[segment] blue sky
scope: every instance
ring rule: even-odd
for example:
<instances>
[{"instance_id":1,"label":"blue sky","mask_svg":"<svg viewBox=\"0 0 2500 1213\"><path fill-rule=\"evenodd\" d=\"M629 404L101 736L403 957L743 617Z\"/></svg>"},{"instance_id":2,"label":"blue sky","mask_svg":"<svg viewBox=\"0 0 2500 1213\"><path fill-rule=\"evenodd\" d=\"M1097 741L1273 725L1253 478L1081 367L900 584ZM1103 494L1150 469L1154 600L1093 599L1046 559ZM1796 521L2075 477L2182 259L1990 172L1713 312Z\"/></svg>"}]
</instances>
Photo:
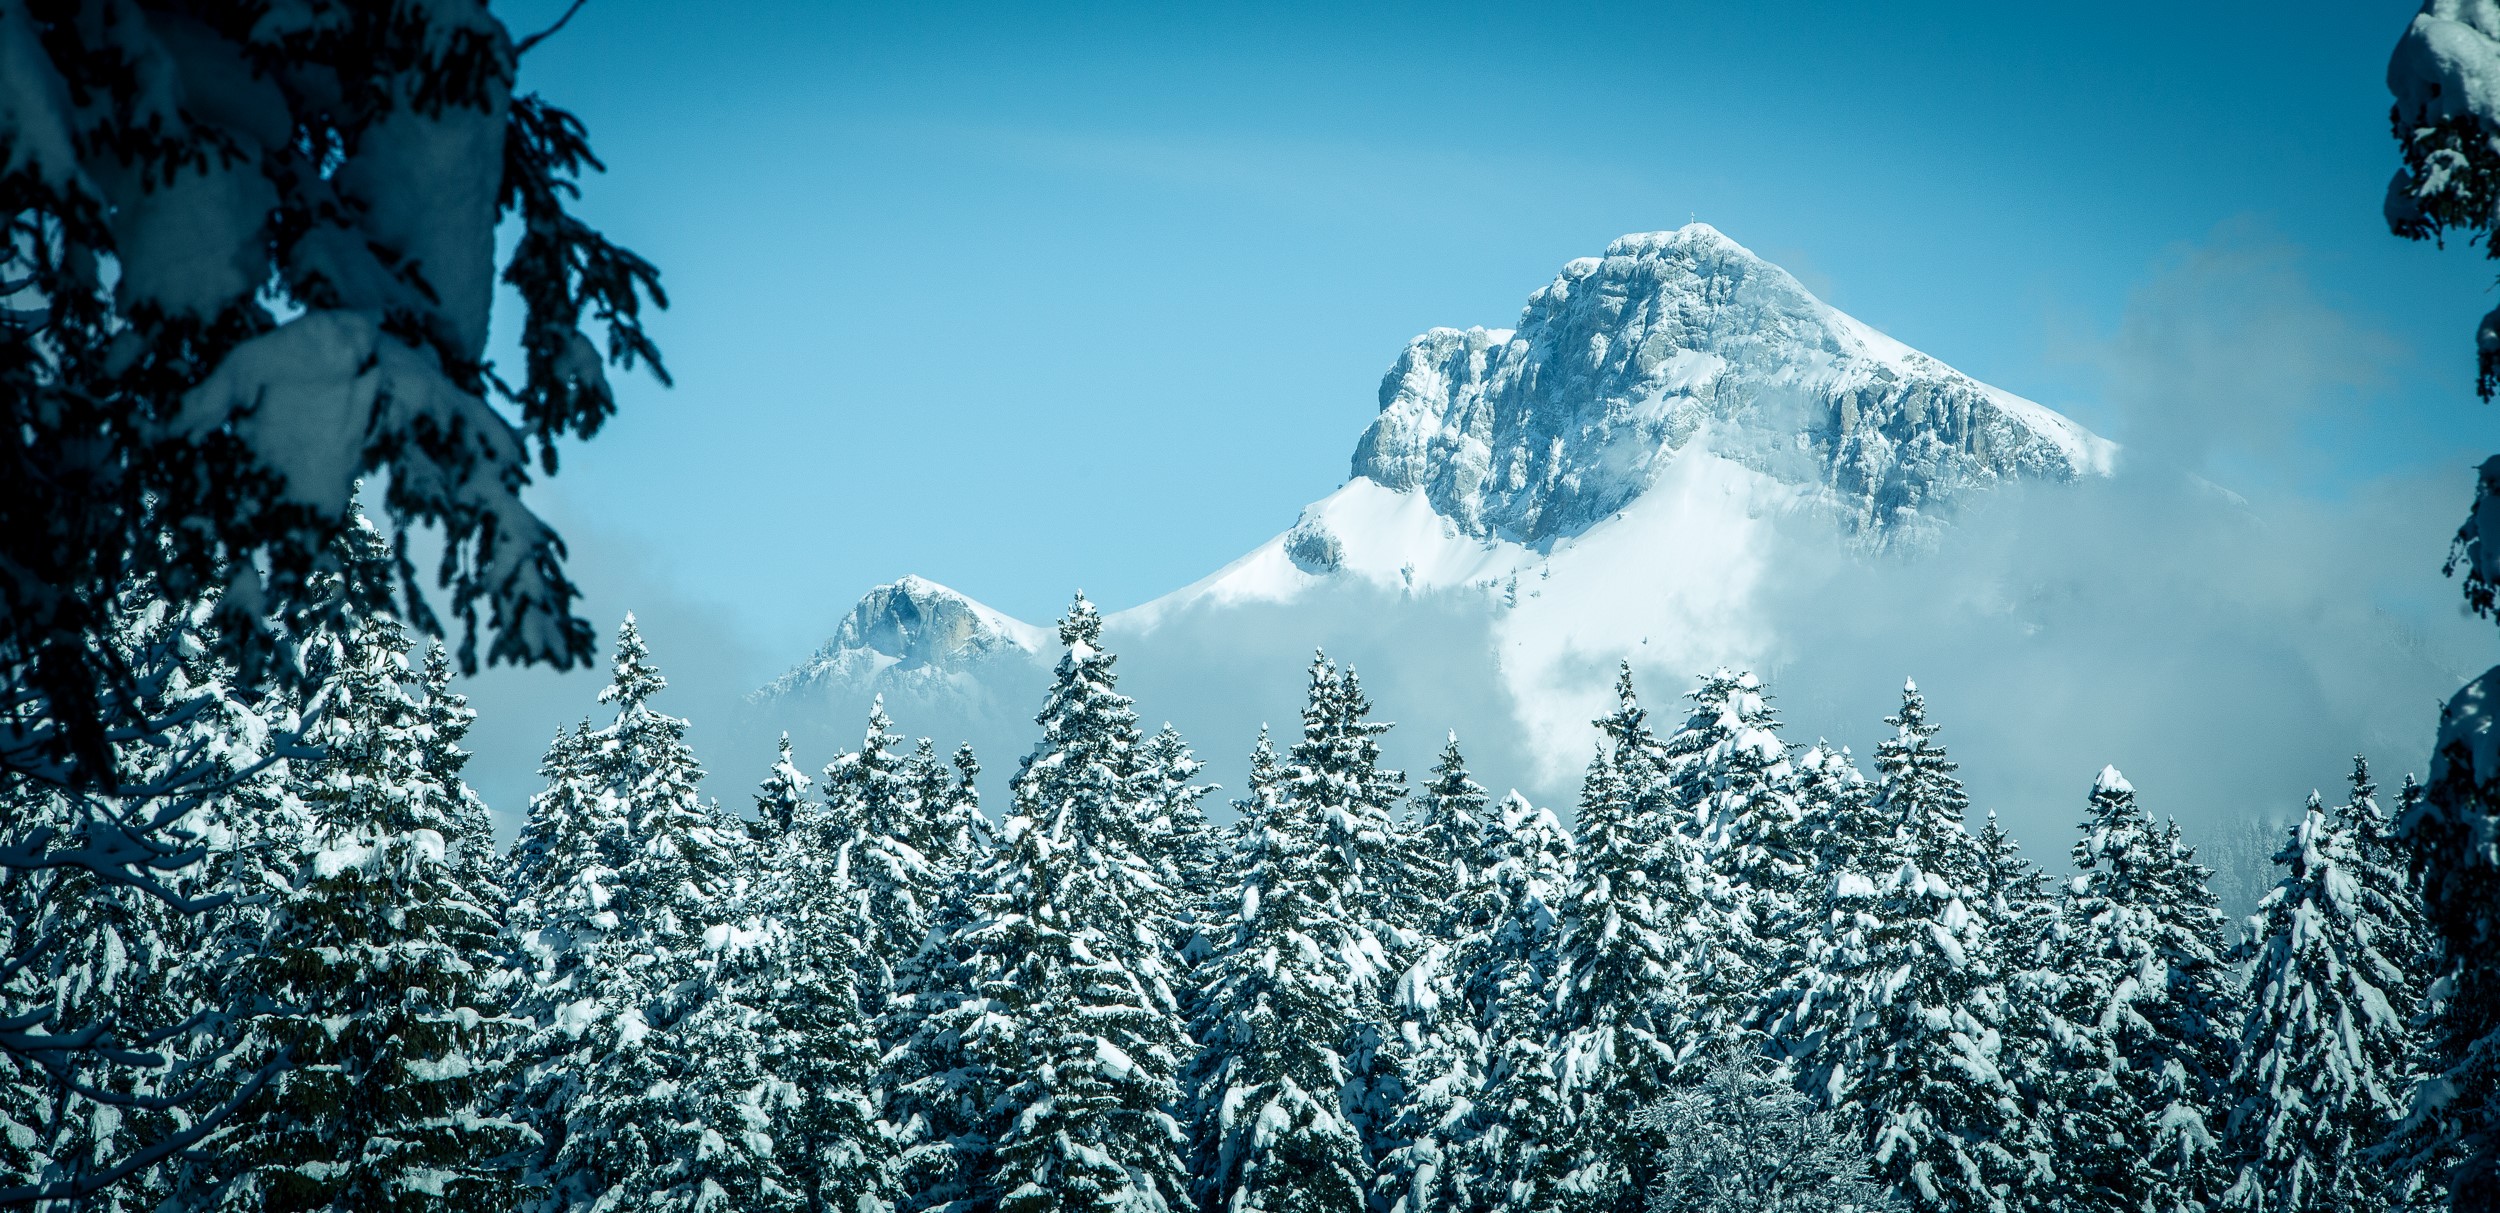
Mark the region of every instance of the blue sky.
<instances>
[{"instance_id":1,"label":"blue sky","mask_svg":"<svg viewBox=\"0 0 2500 1213\"><path fill-rule=\"evenodd\" d=\"M1339 485L1384 371L1407 337L1431 325L1504 325L1561 264L1622 234L1708 220L1873 326L2127 441L2180 429L2216 478L2331 500L2393 473L2454 466L2458 509L2492 417L2470 397L2470 336L2493 277L2478 249L2441 252L2388 237L2377 209L2393 160L2382 71L2409 3L2133 5L1286 5L1082 7L591 1L569 26L526 58L522 81L582 115L611 171L585 184L584 213L662 267L674 306L654 324L678 386L625 383L622 414L538 494L575 543L588 614L606 627L627 606L651 616L662 660L722 688L753 685L805 654L869 585L917 571L1031 620L1051 617L1076 585L1117 608L1191 582L1290 523L1299 506ZM2312 408L2149 419L2114 405L2113 349L2163 336L2147 286L2215 263L2247 271L2227 307L2301 293L2335 322L2284 332L2285 359L2334 362ZM482 681L480 708L523 698L589 706L575 679L511 683ZM543 27L561 3L499 5L517 35ZM532 755L547 731L523 711Z\"/></svg>"}]
</instances>

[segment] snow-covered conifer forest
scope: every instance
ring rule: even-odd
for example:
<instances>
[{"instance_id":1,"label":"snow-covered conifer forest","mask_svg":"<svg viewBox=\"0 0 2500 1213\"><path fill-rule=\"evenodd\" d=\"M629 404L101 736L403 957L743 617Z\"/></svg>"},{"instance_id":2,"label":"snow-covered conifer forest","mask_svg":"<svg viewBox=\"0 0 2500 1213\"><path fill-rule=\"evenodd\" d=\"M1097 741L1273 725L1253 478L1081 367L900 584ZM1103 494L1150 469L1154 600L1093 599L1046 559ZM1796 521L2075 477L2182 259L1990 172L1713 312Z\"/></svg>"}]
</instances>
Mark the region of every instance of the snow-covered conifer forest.
<instances>
[{"instance_id":1,"label":"snow-covered conifer forest","mask_svg":"<svg viewBox=\"0 0 2500 1213\"><path fill-rule=\"evenodd\" d=\"M63 1213L443 1210L461 1213L1874 1213L2285 1213L2500 1207L2500 670L2458 693L2423 778L2355 756L2346 782L2290 805L2254 915L2230 921L2196 837L2113 766L2073 772L2071 838L2013 838L1952 756L1956 706L1906 682L1869 753L1828 745L1745 669L1594 679L1604 712L1572 733L1587 767L1569 804L1496 793L1470 772L1470 746L1515 742L1448 733L1429 772L1389 769L1382 720L1352 665L1313 655L1298 718L1248 736L1186 738L1126 693L1102 614L1080 594L1032 648L1054 659L1010 753L915 735L878 701L836 753L783 743L747 803L718 801L632 615L603 647L575 609L564 544L521 495L615 410L607 367L661 369L640 311L663 304L657 270L572 212L592 151L579 120L516 83L525 39L467 0L0 0L0 820L0 1205ZM1575 263L1534 304L1555 329L1673 268L1746 295L1774 329L1729 330L1735 363L1658 339L1612 369L1674 379L1686 394L1639 416L1540 373L1541 345L1440 329L1411 350L1360 457L1376 476L1280 538L1260 571L1310 579L1375 558L1349 519L1403 491L1454 522L1434 537L1546 543L1620 513L1749 380L1830 392L1834 442L1757 442L1732 454L1821 477L1870 535L1966 488L2106 471L2108 443L1845 318L1699 223ZM2385 205L2397 235L2492 234L2500 185L2500 9L2429 0L2390 65L2402 166ZM480 721L458 689L487 660L608 667L607 686L546 743L539 787L509 840L463 774ZM2495 609L2498 458L2454 549L2470 609ZM1499 483L1471 425L1505 408L1547 465ZM487 357L498 282L519 299L519 368ZM1204 779L1206 747L1250 755L1243 787ZM2479 340L2484 395L2500 383L2500 317ZM427 527L443 542L430 587L407 540ZM1518 567L1482 584L1516 606ZM1641 474L1583 480L1569 459ZM984 763L1013 775L984 805Z\"/></svg>"},{"instance_id":2,"label":"snow-covered conifer forest","mask_svg":"<svg viewBox=\"0 0 2500 1213\"><path fill-rule=\"evenodd\" d=\"M2052 879L1965 794L1949 751L1950 712L1908 684L1872 755L1798 742L1757 677L1721 668L1669 689L1617 678L1576 805L1539 806L1472 780L1460 737L1417 779L1386 768L1358 671L1315 656L1299 724L1254 739L1251 784L1215 806L1191 744L1125 697L1094 606L1079 595L1058 625L1062 654L1003 804L979 804L973 753L910 740L878 709L847 753L783 756L756 778L752 806L706 800L660 665L629 617L614 639L610 685L546 746L542 788L508 847L460 776L470 713L444 654L380 611L299 638L312 689L243 701L197 638L211 612L140 606L122 643L199 712L183 738L248 771L173 827L205 853L175 877L190 912L77 867L14 870L0 890L17 946L45 949L0 991L13 1015L145 1029L170 1066L17 1066L0 1096L10 1186L22 1194L146 1152L208 1106L230 1110L158 1163L61 1208L351 1208L1330 1211L2383 1209L2438 1201L2439 1168L2404 1164L2406 1112L2432 1072L2423 1009L2436 964L2423 901L2393 832L2421 789L2382 790L2365 760L2279 840L2278 883L2247 924L2226 923L2190 840L2115 769L2077 773L2073 878ZM342 578L386 575L389 550L369 525L350 533ZM60 800L20 792L11 822L70 821ZM293 729L303 745L262 766L254 747Z\"/></svg>"}]
</instances>

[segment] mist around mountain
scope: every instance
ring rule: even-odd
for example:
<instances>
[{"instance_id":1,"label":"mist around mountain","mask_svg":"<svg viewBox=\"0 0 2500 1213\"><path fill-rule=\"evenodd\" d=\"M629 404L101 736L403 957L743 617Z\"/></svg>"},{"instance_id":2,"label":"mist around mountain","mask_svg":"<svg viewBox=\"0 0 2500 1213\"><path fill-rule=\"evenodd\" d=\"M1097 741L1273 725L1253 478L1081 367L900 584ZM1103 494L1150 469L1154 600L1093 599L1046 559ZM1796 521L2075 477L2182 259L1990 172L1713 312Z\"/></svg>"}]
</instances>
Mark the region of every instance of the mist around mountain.
<instances>
[{"instance_id":1,"label":"mist around mountain","mask_svg":"<svg viewBox=\"0 0 2500 1213\"><path fill-rule=\"evenodd\" d=\"M2290 813L2306 784L2333 778L2332 756L2361 748L2407 756L2466 661L2446 604L2411 575L2438 553L2381 543L2421 485L2325 507L2296 499L2254 503L2195 474L2174 426L2142 426L2162 443L2126 450L2052 409L1967 376L1848 317L1713 227L1619 239L1534 292L1513 328L1431 329L1395 357L1379 388L1380 414L1355 444L1348 481L1250 552L1195 583L1105 618L1143 715L1178 726L1228 787L1240 787L1250 737L1290 718L1313 649L1359 668L1388 720L1390 756L1420 770L1448 731L1463 737L1485 782L1567 805L1618 664L1663 687L1721 665L1757 671L1801 730L1865 752L1903 676L1918 676L1972 758L1974 788L2023 836L2056 837L2078 780L2118 759L2198 828ZM734 730L745 739L789 731L804 757L855 748L871 700L881 696L900 729L994 755L991 781L1025 749L1054 650L1041 630L938 583L907 576L866 594L816 653L752 696ZM2211 376L2148 368L2148 397Z\"/></svg>"}]
</instances>

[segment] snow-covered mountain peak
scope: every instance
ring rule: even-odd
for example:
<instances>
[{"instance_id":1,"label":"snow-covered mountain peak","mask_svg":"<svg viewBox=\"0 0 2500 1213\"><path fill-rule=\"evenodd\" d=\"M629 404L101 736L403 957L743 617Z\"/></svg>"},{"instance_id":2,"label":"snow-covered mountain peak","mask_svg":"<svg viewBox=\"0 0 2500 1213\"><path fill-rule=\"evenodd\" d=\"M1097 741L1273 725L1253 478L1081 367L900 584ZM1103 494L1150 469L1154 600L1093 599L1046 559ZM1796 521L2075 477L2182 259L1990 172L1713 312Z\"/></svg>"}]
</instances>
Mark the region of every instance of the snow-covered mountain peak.
<instances>
[{"instance_id":1,"label":"snow-covered mountain peak","mask_svg":"<svg viewBox=\"0 0 2500 1213\"><path fill-rule=\"evenodd\" d=\"M831 637L810 658L756 693L758 700L780 698L816 687L899 689L944 681L952 674L1001 659L1024 660L1049 651L1053 638L1043 629L1024 623L941 584L913 574L871 589L845 616Z\"/></svg>"},{"instance_id":2,"label":"snow-covered mountain peak","mask_svg":"<svg viewBox=\"0 0 2500 1213\"><path fill-rule=\"evenodd\" d=\"M1515 330L1433 329L1411 342L1381 383L1379 416L1357 446L1352 472L1391 489L1420 492L1464 533L1540 546L1583 532L1642 494L1667 460L1708 430L1712 451L1794 486L1826 489L1848 524L1878 541L1967 488L2010 478L2062 479L2108 471L2113 446L2049 409L1978 382L1823 303L1788 274L1704 223L1620 237L1599 257L1577 259L1532 294Z\"/></svg>"},{"instance_id":3,"label":"snow-covered mountain peak","mask_svg":"<svg viewBox=\"0 0 2500 1213\"><path fill-rule=\"evenodd\" d=\"M1380 412L1356 448L1351 479L1266 542L1199 582L1105 618L1115 647L1134 646L1206 673L1266 635L1297 651L1330 637L1374 637L1418 671L1458 669L1474 645L1491 672L1475 693L1505 696L1538 758L1570 762L1614 668L1628 657L1681 678L1693 670L1762 660L1778 640L1761 605L1782 545L1802 540L1826 549L1833 530L1874 548L1935 530L1956 498L2007 480L2063 481L2109 471L2114 447L2047 408L1978 382L1840 312L1712 226L1698 224L1615 239L1601 256L1574 260L1530 296L1515 329L1435 328L1409 342L1380 386ZM919 578L872 590L819 652L758 696L770 703L804 689L847 712L884 692L901 720L914 700L972 733L1020 739L1057 651L1055 637ZM1173 654L1211 635L1227 637L1212 650Z\"/></svg>"}]
</instances>

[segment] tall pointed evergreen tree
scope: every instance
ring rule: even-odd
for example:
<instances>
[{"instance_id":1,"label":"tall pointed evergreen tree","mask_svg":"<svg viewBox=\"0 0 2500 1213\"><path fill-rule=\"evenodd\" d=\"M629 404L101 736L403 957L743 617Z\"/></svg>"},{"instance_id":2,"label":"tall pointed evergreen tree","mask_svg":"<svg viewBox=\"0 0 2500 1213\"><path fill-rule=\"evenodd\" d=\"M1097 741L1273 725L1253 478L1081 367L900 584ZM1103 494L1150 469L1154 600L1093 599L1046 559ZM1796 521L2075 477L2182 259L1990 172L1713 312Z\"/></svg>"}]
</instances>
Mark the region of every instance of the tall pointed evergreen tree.
<instances>
[{"instance_id":1,"label":"tall pointed evergreen tree","mask_svg":"<svg viewBox=\"0 0 2500 1213\"><path fill-rule=\"evenodd\" d=\"M1467 926L1452 950L1449 990L1405 1111L1398 1148L1383 1162L1377 1181L1378 1204L1394 1213L1526 1207L1511 1202L1515 1182L1523 1201L1557 1172L1549 1155L1561 1137L1562 1107L1550 1045L1557 937L1570 876L1571 837L1555 818L1514 793L1489 811L1477 852L1480 865L1460 889L1455 919ZM1455 780L1435 779L1448 795Z\"/></svg>"},{"instance_id":2,"label":"tall pointed evergreen tree","mask_svg":"<svg viewBox=\"0 0 2500 1213\"><path fill-rule=\"evenodd\" d=\"M783 732L779 741L779 757L754 796L756 811L754 834L759 842L775 843L789 835L807 811L811 781L795 764L788 734Z\"/></svg>"},{"instance_id":3,"label":"tall pointed evergreen tree","mask_svg":"<svg viewBox=\"0 0 2500 1213\"><path fill-rule=\"evenodd\" d=\"M2081 871L2062 907L2056 967L2065 981L2058 1009L2070 1042L2057 1109L2059 1181L2089 1202L2150 1213L2191 1209L2213 1201L2222 1178L2217 1115L2230 1064L2233 1021L2224 979L2218 905L2205 883L2210 873L2191 859L2173 829L2157 828L2136 802L2134 790L2113 767L2097 778L2074 857Z\"/></svg>"},{"instance_id":4,"label":"tall pointed evergreen tree","mask_svg":"<svg viewBox=\"0 0 2500 1213\"><path fill-rule=\"evenodd\" d=\"M782 1163L809 1213L885 1213L899 1198L897 1160L891 1133L879 1117L875 1088L880 1066L873 1024L857 991L859 937L856 902L840 852L825 850L802 824L810 812L806 778L791 760L785 735L781 756L759 794L759 821L782 823L758 849L756 903L764 916L766 972L758 1001L769 1016L767 1070L792 1087L797 1105L788 1112Z\"/></svg>"},{"instance_id":5,"label":"tall pointed evergreen tree","mask_svg":"<svg viewBox=\"0 0 2500 1213\"><path fill-rule=\"evenodd\" d=\"M536 1169L543 1210L699 1211L715 1209L796 1210L807 1197L781 1168L774 1131L800 1103L795 1088L767 1073L769 1020L759 1005L769 995L769 978L758 973L760 929L745 879L744 830L698 795L702 772L685 740L686 721L654 711L648 700L666 686L629 614L619 631L612 683L599 698L617 709L615 719L550 759L561 781L535 803L526 840L562 837L553 822L577 811L603 827L621 818L613 888L549 863L534 883L580 901L605 892L606 905L589 916L596 943L578 952L567 988L551 995L541 982L542 1017L533 1054L529 1108L550 1146ZM572 846L549 853L597 864L603 848Z\"/></svg>"},{"instance_id":6,"label":"tall pointed evergreen tree","mask_svg":"<svg viewBox=\"0 0 2500 1213\"><path fill-rule=\"evenodd\" d=\"M1777 735L1777 719L1755 676L1722 668L1700 678L1687 722L1661 747L1668 760L1672 820L1696 838L1704 875L1691 964L1695 982L1691 1021L1678 1027L1678 1055L1711 1059L1731 1045L1749 1041L1771 1003L1766 994L1790 984L1805 958L1798 928L1808 917L1807 892L1813 858L1786 748Z\"/></svg>"},{"instance_id":7,"label":"tall pointed evergreen tree","mask_svg":"<svg viewBox=\"0 0 2500 1213\"><path fill-rule=\"evenodd\" d=\"M1289 794L1286 775L1263 731L1254 757L1237 833L1239 880L1219 925L1191 1035L1201 1045L1187 1084L1193 1134L1189 1158L1200 1208L1228 1213L1361 1213L1371 1171L1362 1136L1343 1102L1349 1069L1343 1049L1366 1013L1367 953L1378 948L1348 902L1340 859L1327 853L1330 823L1321 820L1318 803Z\"/></svg>"},{"instance_id":8,"label":"tall pointed evergreen tree","mask_svg":"<svg viewBox=\"0 0 2500 1213\"><path fill-rule=\"evenodd\" d=\"M1394 984L1418 943L1417 878L1392 814L1404 796L1404 774L1381 766L1379 738L1391 725L1370 719L1371 706L1352 667L1337 668L1322 654L1314 658L1301 738L1289 750L1284 791L1316 825L1321 871L1354 930L1345 937L1344 969L1354 983L1360 1011L1342 1047L1348 1071L1344 1093L1346 1113L1363 1139L1367 1167L1396 1146L1390 1130L1403 1096L1404 1049L1395 1028Z\"/></svg>"},{"instance_id":9,"label":"tall pointed evergreen tree","mask_svg":"<svg viewBox=\"0 0 2500 1213\"><path fill-rule=\"evenodd\" d=\"M1900 712L1885 721L1896 730L1875 751L1881 782L1867 813L1885 832L1854 847L1857 870L1841 869L1827 886L1825 919L1810 941L1802 991L1788 1003L1773 1032L1797 1060L1803 1088L1826 1106L1861 1116L1878 1178L1922 1211L2005 1209L2024 1173L2028 1147L2007 1135L2024 1124L2017 1092L1999 1062L2007 995L1982 912L1988 861L1962 821L1967 801L1914 684L1906 684Z\"/></svg>"},{"instance_id":10,"label":"tall pointed evergreen tree","mask_svg":"<svg viewBox=\"0 0 2500 1213\"><path fill-rule=\"evenodd\" d=\"M1168 856L1175 888L1198 887L1221 871L1222 859L1215 832L1201 803L1216 787L1195 782L1205 767L1175 728L1167 723L1144 742L1139 758L1154 808L1153 827L1158 838L1158 849Z\"/></svg>"},{"instance_id":11,"label":"tall pointed evergreen tree","mask_svg":"<svg viewBox=\"0 0 2500 1213\"><path fill-rule=\"evenodd\" d=\"M1409 1213L1438 1205L1434 1192L1444 1183L1450 1135L1471 1110L1485 1060L1483 1010L1466 1002L1466 953L1490 927L1496 899L1477 887L1490 881L1503 823L1488 811L1486 791L1470 777L1455 734L1450 734L1430 781L1413 800L1414 817L1402 830L1423 913L1417 946L1396 990L1407 1083L1389 1135L1395 1143L1380 1163L1375 1183L1384 1205L1405 1204Z\"/></svg>"},{"instance_id":12,"label":"tall pointed evergreen tree","mask_svg":"<svg viewBox=\"0 0 2500 1213\"><path fill-rule=\"evenodd\" d=\"M2063 1028L2054 1014L2063 979L2056 967L2057 902L2045 889L2045 875L2022 855L2018 846L1990 810L1976 840L1986 877L1979 912L1987 921L1985 944L2003 984L2005 1003L1997 1067L2014 1091L2022 1113L1998 1134L1998 1141L2012 1157L2016 1172L2012 1181L2016 1208L2055 1208L2061 1197L2055 1162L2055 1093Z\"/></svg>"},{"instance_id":13,"label":"tall pointed evergreen tree","mask_svg":"<svg viewBox=\"0 0 2500 1213\"><path fill-rule=\"evenodd\" d=\"M1493 861L1487 850L1502 824L1490 810L1488 793L1470 775L1454 731L1448 735L1429 782L1413 799L1413 822L1403 831L1410 840L1411 861L1421 904L1439 908L1428 915L1427 934L1454 941L1485 925L1460 922L1458 908L1465 900L1464 890L1489 871Z\"/></svg>"},{"instance_id":14,"label":"tall pointed evergreen tree","mask_svg":"<svg viewBox=\"0 0 2500 1213\"><path fill-rule=\"evenodd\" d=\"M2350 798L2331 816L2313 793L2276 862L2283 878L2260 905L2246 983L2247 1015L2230 1084L2238 1099L2228 1114L2228 1147L2236 1172L2221 1202L2224 1208L2259 1213L2336 1213L2386 1209L2400 1202L2373 1154L2401 1118L2421 1070L2412 1022L2420 1003L2418 956L2422 940L2418 902L2406 871L2389 863L2391 852L2367 853L2366 832L2387 830L2365 762L2356 757Z\"/></svg>"},{"instance_id":15,"label":"tall pointed evergreen tree","mask_svg":"<svg viewBox=\"0 0 2500 1213\"><path fill-rule=\"evenodd\" d=\"M488 904L499 908L508 900L501 882L492 815L485 801L461 778L471 754L461 747L477 717L464 696L453 689L454 665L445 645L438 640L428 644L422 668L420 702L428 742L421 750L428 763L427 775L454 800L449 809L459 828L458 859L470 869L466 879L490 897Z\"/></svg>"},{"instance_id":16,"label":"tall pointed evergreen tree","mask_svg":"<svg viewBox=\"0 0 2500 1213\"><path fill-rule=\"evenodd\" d=\"M1648 724L1648 711L1640 702L1628 661L1619 666L1615 687L1616 709L1594 722L1611 752L1613 767L1636 799L1650 799L1664 806L1671 762L1662 741ZM1645 828L1665 828L1672 824L1662 811L1657 820L1645 824Z\"/></svg>"},{"instance_id":17,"label":"tall pointed evergreen tree","mask_svg":"<svg viewBox=\"0 0 2500 1213\"><path fill-rule=\"evenodd\" d=\"M1101 619L1080 594L1059 627L1066 650L1040 716L1044 736L1013 780L1016 811L975 903L974 923L958 939L960 1002L932 1017L923 1039L948 1055L925 1069L924 1105L960 1108L965 1124L932 1126L954 1154L949 1199L1018 1213L1060 1209L1149 1210L1186 1207L1189 1184L1179 1161L1176 1075L1189 1048L1180 1023L1171 940L1176 893L1163 882L1160 772L1141 769L1138 727L1129 700L1117 692L1112 655L1101 647Z\"/></svg>"},{"instance_id":18,"label":"tall pointed evergreen tree","mask_svg":"<svg viewBox=\"0 0 2500 1213\"><path fill-rule=\"evenodd\" d=\"M992 845L991 828L979 808L979 795L974 783L981 768L969 744L960 745L950 760L940 757L932 740L922 738L905 764L904 775L915 807L911 817L911 841L929 866L934 884L942 891L939 902L984 868Z\"/></svg>"},{"instance_id":19,"label":"tall pointed evergreen tree","mask_svg":"<svg viewBox=\"0 0 2500 1213\"><path fill-rule=\"evenodd\" d=\"M1500 807L1501 852L1491 880L1477 887L1495 897L1487 931L1465 956L1465 996L1470 1006L1480 1006L1485 1039L1482 1091L1451 1134L1444 1207L1471 1210L1529 1210L1566 1159L1566 1107L1552 1043L1556 1013L1553 996L1560 959L1559 944L1574 876L1573 838L1550 813L1513 796Z\"/></svg>"},{"instance_id":20,"label":"tall pointed evergreen tree","mask_svg":"<svg viewBox=\"0 0 2500 1213\"><path fill-rule=\"evenodd\" d=\"M1636 793L1633 777L1618 764L1619 751L1601 751L1588 770L1581 795L1573 877L1564 903L1552 995L1556 1092L1562 1103L1563 1125L1541 1164L1512 1176L1508 1208L1627 1213L1641 1208L1661 1144L1653 1133L1630 1123L1631 1114L1663 1096L1683 1058L1675 1053L1678 1027L1691 1017L1690 928L1700 905L1699 864L1681 830L1654 828L1659 802Z\"/></svg>"},{"instance_id":21,"label":"tall pointed evergreen tree","mask_svg":"<svg viewBox=\"0 0 2500 1213\"><path fill-rule=\"evenodd\" d=\"M896 971L924 946L945 891L942 875L921 848L938 839L936 818L923 804L908 758L879 697L872 705L860 750L839 755L823 772L822 791L832 821L848 826L850 835L827 840L847 850L852 880L860 900L860 923L870 936L863 953L863 987L879 993L894 986Z\"/></svg>"},{"instance_id":22,"label":"tall pointed evergreen tree","mask_svg":"<svg viewBox=\"0 0 2500 1213\"><path fill-rule=\"evenodd\" d=\"M268 1210L406 1209L446 1202L500 1204L510 1201L528 1132L491 1111L520 1022L510 1017L496 976L500 905L467 853L482 843L468 835L482 816L456 774L456 705L428 705L416 694L404 631L388 616L358 620L346 634L316 638L315 667L327 667L308 739L323 755L294 772L313 825L298 871L270 909L262 941L241 975L261 1010L250 1019L252 1034L285 1053L290 1062L244 1111L220 1150L232 1170L225 1201L245 1200ZM361 531L365 560L379 560L379 537Z\"/></svg>"}]
</instances>

